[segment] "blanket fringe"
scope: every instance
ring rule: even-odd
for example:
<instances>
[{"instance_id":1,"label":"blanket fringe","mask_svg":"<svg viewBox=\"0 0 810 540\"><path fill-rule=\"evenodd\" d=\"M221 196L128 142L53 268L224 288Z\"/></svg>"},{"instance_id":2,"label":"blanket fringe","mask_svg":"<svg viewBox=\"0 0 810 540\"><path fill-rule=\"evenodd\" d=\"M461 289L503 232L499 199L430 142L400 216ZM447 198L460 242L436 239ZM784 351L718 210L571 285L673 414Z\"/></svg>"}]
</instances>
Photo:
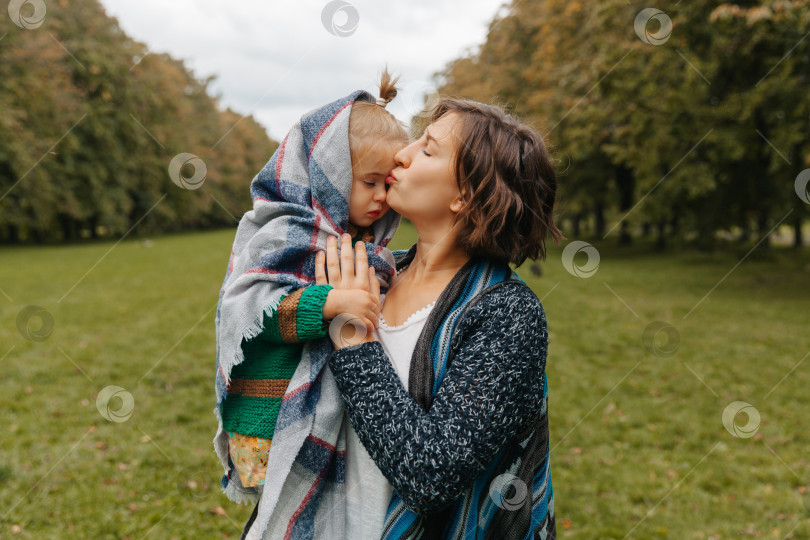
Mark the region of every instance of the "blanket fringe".
<instances>
[{"instance_id":1,"label":"blanket fringe","mask_svg":"<svg viewBox=\"0 0 810 540\"><path fill-rule=\"evenodd\" d=\"M226 473L223 477L222 482L223 486L221 490L230 500L238 504L255 505L259 499L259 491L255 488L249 488L249 490L242 488L235 483L229 480Z\"/></svg>"},{"instance_id":2,"label":"blanket fringe","mask_svg":"<svg viewBox=\"0 0 810 540\"><path fill-rule=\"evenodd\" d=\"M240 340L240 345L235 348L235 357L232 364L225 369L223 369L226 388L230 385L231 377L231 372L234 367L241 364L244 360L244 355L241 346L241 340L249 341L264 332L263 324L264 320L264 316L272 316L278 309L282 300L282 296L285 296L289 293L283 293L264 308L258 318L254 320L252 324L243 330ZM222 366L222 358L218 361Z\"/></svg>"}]
</instances>

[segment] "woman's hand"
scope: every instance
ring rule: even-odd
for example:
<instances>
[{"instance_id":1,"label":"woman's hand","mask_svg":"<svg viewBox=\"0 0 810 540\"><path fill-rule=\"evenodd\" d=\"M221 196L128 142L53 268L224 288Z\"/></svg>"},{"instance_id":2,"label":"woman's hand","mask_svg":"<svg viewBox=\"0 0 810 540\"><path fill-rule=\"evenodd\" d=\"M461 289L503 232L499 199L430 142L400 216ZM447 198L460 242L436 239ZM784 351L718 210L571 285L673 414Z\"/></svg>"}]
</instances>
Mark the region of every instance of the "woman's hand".
<instances>
[{"instance_id":1,"label":"woman's hand","mask_svg":"<svg viewBox=\"0 0 810 540\"><path fill-rule=\"evenodd\" d=\"M341 254L338 258L336 237L330 236L327 240L327 250L325 258L322 251L317 254L315 264L315 272L316 284L328 284L334 286L327 296L323 311L324 318L333 319L329 330L333 345L337 349L366 342L374 341L372 333L378 322L381 307L380 302L380 290L374 267L368 265L365 243L357 242L353 251L351 245L351 237L344 233L341 240ZM328 281L325 270L328 269Z\"/></svg>"}]
</instances>

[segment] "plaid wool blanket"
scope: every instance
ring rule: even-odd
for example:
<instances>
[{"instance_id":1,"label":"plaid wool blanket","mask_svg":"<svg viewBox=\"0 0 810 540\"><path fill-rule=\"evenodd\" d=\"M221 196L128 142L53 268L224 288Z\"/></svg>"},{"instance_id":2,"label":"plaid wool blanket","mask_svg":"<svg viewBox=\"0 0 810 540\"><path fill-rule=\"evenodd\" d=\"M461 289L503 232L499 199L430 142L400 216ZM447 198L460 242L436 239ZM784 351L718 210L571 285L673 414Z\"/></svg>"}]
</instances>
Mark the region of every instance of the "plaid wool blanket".
<instances>
[{"instance_id":1,"label":"plaid wool blanket","mask_svg":"<svg viewBox=\"0 0 810 540\"><path fill-rule=\"evenodd\" d=\"M287 135L280 146L250 185L254 208L244 214L238 226L216 312L217 359L215 384L217 404L214 409L219 424L213 443L225 471L222 481L223 492L234 502L255 503L259 497L258 488L244 488L228 454L228 432L223 429L220 406L226 396L232 368L244 360L240 343L261 333L264 314L270 314L277 308L282 297L314 282L314 261L317 251L326 249L326 238L347 231L352 173L348 133L349 117L354 101L376 102L370 94L362 90L306 113ZM255 518L261 535L268 527L285 530L287 538L311 538L320 524L329 530L318 532L318 538L346 538L342 525L344 513L345 437L342 400L326 363L333 348L328 337L304 343L301 360L282 400L268 460L268 471ZM386 292L395 270L393 254L385 247L398 227L401 216L391 209L372 226L376 244L366 243L369 263L376 268L382 294Z\"/></svg>"}]
</instances>

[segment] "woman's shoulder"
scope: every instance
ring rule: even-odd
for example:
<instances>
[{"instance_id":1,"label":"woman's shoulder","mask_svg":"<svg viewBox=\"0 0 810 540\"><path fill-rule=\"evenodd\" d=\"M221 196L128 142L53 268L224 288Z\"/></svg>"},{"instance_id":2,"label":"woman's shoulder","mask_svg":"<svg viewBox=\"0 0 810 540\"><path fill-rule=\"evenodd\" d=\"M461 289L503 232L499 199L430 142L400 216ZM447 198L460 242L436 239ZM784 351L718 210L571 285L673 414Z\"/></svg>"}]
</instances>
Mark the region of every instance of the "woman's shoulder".
<instances>
[{"instance_id":1,"label":"woman's shoulder","mask_svg":"<svg viewBox=\"0 0 810 540\"><path fill-rule=\"evenodd\" d=\"M470 300L461 315L460 323L476 328L486 327L490 333L504 335L509 333L540 330L545 331L547 325L545 313L542 303L530 286L518 278L505 280L490 286L483 290Z\"/></svg>"}]
</instances>

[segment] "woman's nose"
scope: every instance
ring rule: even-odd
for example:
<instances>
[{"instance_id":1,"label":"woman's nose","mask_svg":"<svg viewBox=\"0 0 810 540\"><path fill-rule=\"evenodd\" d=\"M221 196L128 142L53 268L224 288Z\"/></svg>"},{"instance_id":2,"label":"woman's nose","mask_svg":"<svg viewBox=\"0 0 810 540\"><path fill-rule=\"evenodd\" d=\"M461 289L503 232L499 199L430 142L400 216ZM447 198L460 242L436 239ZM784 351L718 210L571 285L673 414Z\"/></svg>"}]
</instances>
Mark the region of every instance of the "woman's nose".
<instances>
[{"instance_id":1,"label":"woman's nose","mask_svg":"<svg viewBox=\"0 0 810 540\"><path fill-rule=\"evenodd\" d=\"M410 156L410 150L413 145L411 144L399 150L394 156L395 165L403 168L407 168L410 164L411 159Z\"/></svg>"}]
</instances>

